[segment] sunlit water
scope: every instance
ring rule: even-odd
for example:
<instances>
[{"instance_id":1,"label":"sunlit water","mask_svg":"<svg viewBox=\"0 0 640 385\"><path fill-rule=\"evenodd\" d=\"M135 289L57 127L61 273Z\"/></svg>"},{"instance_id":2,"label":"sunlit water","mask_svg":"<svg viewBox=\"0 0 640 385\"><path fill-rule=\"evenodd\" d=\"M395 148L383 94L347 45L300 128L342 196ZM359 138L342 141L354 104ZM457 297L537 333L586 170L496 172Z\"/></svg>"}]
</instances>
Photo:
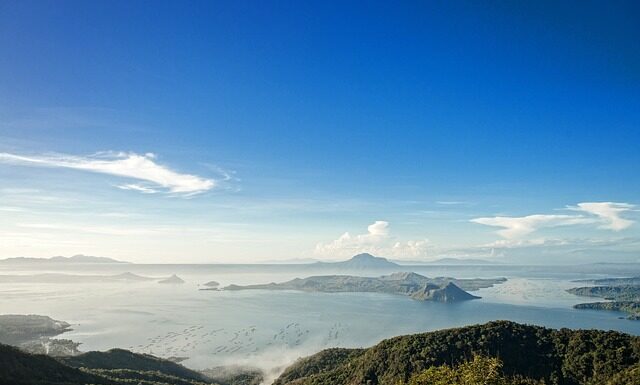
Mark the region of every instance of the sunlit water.
<instances>
[{"instance_id":1,"label":"sunlit water","mask_svg":"<svg viewBox=\"0 0 640 385\"><path fill-rule=\"evenodd\" d=\"M2 313L41 314L72 323L73 330L59 337L81 342L81 350L102 350L119 347L164 357L189 357L183 364L193 368L206 368L229 364L250 364L265 368L274 368L327 347L357 347L368 346L391 336L466 325L501 319L553 327L612 329L640 335L640 322L621 319L622 314L616 312L576 310L571 305L589 300L566 293L565 289L579 285L570 280L595 276L591 274L555 274L538 271L513 272L512 268L418 267L410 269L429 276L484 277L507 276L506 283L476 292L482 299L456 304L421 302L400 296L369 293L307 293L291 291L203 291L201 284L214 279L223 285L276 282L321 273L302 267L181 266L125 265L97 268L84 266L75 269L76 274L112 274L128 271L147 276L163 277L175 273L188 282L182 285L161 285L154 281L138 283L48 284L0 284L0 308ZM34 272L25 270L17 271L4 267L0 274L25 274ZM380 275L378 271L361 275Z\"/></svg>"}]
</instances>

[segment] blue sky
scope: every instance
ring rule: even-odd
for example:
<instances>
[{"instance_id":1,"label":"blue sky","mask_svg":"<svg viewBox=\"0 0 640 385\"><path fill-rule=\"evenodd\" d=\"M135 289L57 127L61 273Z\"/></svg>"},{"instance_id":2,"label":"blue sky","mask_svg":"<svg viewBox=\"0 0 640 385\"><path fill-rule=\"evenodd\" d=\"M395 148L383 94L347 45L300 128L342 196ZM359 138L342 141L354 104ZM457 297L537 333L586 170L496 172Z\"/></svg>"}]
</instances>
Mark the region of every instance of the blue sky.
<instances>
[{"instance_id":1,"label":"blue sky","mask_svg":"<svg viewBox=\"0 0 640 385\"><path fill-rule=\"evenodd\" d=\"M640 184L640 27L638 2L387 2L160 2L4 1L0 7L0 257L93 254L144 262L243 262L303 258L338 259L363 250L400 259L424 260L445 256L474 256L524 263L640 260L640 236L637 225Z\"/></svg>"}]
</instances>

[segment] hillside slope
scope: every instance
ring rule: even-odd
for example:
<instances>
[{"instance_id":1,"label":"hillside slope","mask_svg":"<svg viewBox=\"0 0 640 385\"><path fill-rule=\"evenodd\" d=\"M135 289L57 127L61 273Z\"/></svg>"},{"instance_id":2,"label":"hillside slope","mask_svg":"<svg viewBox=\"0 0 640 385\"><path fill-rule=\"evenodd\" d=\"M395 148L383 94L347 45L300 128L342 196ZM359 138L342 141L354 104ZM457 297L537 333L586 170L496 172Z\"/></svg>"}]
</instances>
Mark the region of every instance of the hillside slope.
<instances>
[{"instance_id":1,"label":"hillside slope","mask_svg":"<svg viewBox=\"0 0 640 385\"><path fill-rule=\"evenodd\" d=\"M543 380L550 384L556 383L560 385L605 384L617 374L640 362L640 338L620 333L591 330L556 330L504 321L498 321L480 325L391 338L363 351L357 350L324 351L301 360L287 369L274 384L279 385L394 384L407 381L413 376L432 366L455 365L469 360L475 355L499 358L504 364L503 369L506 375L517 375L536 380Z\"/></svg>"}]
</instances>

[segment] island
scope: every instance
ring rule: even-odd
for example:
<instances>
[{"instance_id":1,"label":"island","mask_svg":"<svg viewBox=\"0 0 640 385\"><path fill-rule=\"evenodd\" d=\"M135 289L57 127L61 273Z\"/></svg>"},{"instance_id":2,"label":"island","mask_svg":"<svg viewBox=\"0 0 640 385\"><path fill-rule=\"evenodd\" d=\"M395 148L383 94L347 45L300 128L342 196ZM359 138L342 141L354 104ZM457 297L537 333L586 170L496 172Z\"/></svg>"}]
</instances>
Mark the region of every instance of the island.
<instances>
[{"instance_id":1,"label":"island","mask_svg":"<svg viewBox=\"0 0 640 385\"><path fill-rule=\"evenodd\" d=\"M253 290L257 289L268 290L297 290L301 291L335 293L342 292L372 292L403 295L422 301L455 302L480 298L465 291L469 290L473 291L482 288L486 288L506 281L506 278L486 279L457 279L446 277L429 278L413 272L401 272L378 277L364 277L344 275L313 276L305 278L297 278L287 282L251 285L244 286L234 285L227 286L222 290Z\"/></svg>"},{"instance_id":2,"label":"island","mask_svg":"<svg viewBox=\"0 0 640 385\"><path fill-rule=\"evenodd\" d=\"M602 298L608 302L598 302L577 304L573 308L580 309L607 310L629 313L627 319L636 320L640 320L640 285L623 285L619 286L600 286L578 287L566 290L568 292L580 296ZM622 282L627 283L630 279L629 278L618 279L598 280L608 282Z\"/></svg>"},{"instance_id":3,"label":"island","mask_svg":"<svg viewBox=\"0 0 640 385\"><path fill-rule=\"evenodd\" d=\"M199 289L199 290L204 291L215 291L219 290L219 286L220 286L219 282L215 281L210 281L206 283L205 282L202 286L204 287L200 288Z\"/></svg>"},{"instance_id":4,"label":"island","mask_svg":"<svg viewBox=\"0 0 640 385\"><path fill-rule=\"evenodd\" d=\"M169 277L158 281L158 283L163 284L184 284L185 282L184 280L179 277L175 274L173 274L173 275Z\"/></svg>"}]
</instances>

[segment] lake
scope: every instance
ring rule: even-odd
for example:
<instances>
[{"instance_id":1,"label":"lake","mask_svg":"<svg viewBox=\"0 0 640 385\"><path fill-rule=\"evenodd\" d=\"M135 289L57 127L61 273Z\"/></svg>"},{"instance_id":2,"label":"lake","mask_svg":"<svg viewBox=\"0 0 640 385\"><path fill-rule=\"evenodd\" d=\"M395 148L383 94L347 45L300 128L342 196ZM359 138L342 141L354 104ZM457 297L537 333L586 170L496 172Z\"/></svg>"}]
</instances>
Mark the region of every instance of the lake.
<instances>
[{"instance_id":1,"label":"lake","mask_svg":"<svg viewBox=\"0 0 640 385\"><path fill-rule=\"evenodd\" d=\"M498 320L508 320L552 327L611 329L640 335L640 322L621 319L621 313L573 309L572 305L590 300L564 292L568 288L583 285L572 280L610 276L623 276L639 272L616 266L595 268L529 266L408 266L404 268L430 277L441 276L490 278L503 276L509 279L506 283L474 292L483 299L453 304L416 301L402 296L371 293L312 293L289 291L203 291L201 284L216 279L221 285L278 282L298 277L336 273L298 265L97 265L31 267L1 265L0 274L27 274L47 272L82 274L113 274L128 272L146 276L165 277L175 273L187 282L181 285L161 285L156 282L58 283L54 284L0 283L0 308L2 313L46 315L71 323L73 330L58 337L81 342L81 350L102 350L119 347L164 357L188 357L182 364L198 369L230 364L248 364L274 371L298 358L328 347L364 347L393 336ZM342 272L373 277L386 273L379 271Z\"/></svg>"}]
</instances>

